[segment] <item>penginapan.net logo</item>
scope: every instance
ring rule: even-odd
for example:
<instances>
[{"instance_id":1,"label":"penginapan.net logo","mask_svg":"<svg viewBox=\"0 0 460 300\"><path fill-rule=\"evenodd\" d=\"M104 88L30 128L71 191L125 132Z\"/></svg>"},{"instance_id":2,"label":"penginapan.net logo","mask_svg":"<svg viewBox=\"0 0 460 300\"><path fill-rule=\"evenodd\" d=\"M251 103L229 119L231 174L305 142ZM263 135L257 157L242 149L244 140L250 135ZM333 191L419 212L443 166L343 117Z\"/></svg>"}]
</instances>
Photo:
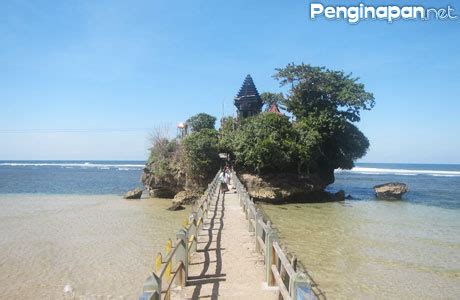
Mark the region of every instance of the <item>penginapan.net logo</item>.
<instances>
[{"instance_id":1,"label":"penginapan.net logo","mask_svg":"<svg viewBox=\"0 0 460 300\"><path fill-rule=\"evenodd\" d=\"M422 5L385 5L375 6L362 3L358 5L352 5L348 6L344 5L326 5L322 3L310 3L310 19L315 20L322 17L328 20L344 20L351 24L357 24L361 21L366 20L375 20L386 21L390 23L400 20L413 20L428 21L432 20L443 21L451 21L458 20L455 10L451 5L447 5L444 7L426 7Z\"/></svg>"}]
</instances>

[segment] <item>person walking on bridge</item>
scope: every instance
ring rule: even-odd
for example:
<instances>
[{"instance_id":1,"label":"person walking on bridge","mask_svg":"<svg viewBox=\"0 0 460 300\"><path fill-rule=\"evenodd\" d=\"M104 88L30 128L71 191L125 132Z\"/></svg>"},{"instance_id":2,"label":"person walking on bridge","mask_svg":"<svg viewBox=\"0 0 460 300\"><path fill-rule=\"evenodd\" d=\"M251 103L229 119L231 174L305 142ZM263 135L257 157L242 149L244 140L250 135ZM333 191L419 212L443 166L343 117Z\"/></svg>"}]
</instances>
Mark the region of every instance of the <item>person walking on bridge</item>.
<instances>
[{"instance_id":1,"label":"person walking on bridge","mask_svg":"<svg viewBox=\"0 0 460 300\"><path fill-rule=\"evenodd\" d=\"M221 186L221 190L223 193L228 191L228 184L230 177L230 176L226 170L225 168L220 172L219 179Z\"/></svg>"}]
</instances>

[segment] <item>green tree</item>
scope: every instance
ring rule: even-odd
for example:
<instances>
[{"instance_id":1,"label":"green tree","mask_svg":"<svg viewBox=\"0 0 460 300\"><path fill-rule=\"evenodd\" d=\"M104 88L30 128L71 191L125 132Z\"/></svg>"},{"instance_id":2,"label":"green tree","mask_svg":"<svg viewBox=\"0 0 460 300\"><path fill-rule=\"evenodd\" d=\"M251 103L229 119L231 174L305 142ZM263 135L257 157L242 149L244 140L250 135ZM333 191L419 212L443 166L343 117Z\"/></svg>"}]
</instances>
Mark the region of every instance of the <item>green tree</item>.
<instances>
[{"instance_id":1,"label":"green tree","mask_svg":"<svg viewBox=\"0 0 460 300\"><path fill-rule=\"evenodd\" d=\"M147 163L147 167L149 171L148 181L143 183L147 185L176 187L180 185L182 174L180 168L180 145L177 139L173 139L171 140L167 138L168 134L166 128L157 127L151 135L151 145L149 158Z\"/></svg>"},{"instance_id":2,"label":"green tree","mask_svg":"<svg viewBox=\"0 0 460 300\"><path fill-rule=\"evenodd\" d=\"M205 113L200 113L198 114L193 116L189 118L186 122L189 126L192 131L194 132L198 132L204 129L214 129L215 127L216 118L215 117Z\"/></svg>"},{"instance_id":3,"label":"green tree","mask_svg":"<svg viewBox=\"0 0 460 300\"><path fill-rule=\"evenodd\" d=\"M319 116L322 112L327 111L336 116L344 118L349 121L356 122L360 120L360 110L371 110L375 103L373 94L366 91L363 84L358 82L359 78L352 77L352 74L346 74L342 71L334 71L321 67L315 67L303 63L299 65L289 64L284 68L276 69L275 78L280 81L281 86L290 85L291 89L287 99L285 102L287 110L293 113L296 118L302 118L310 115Z\"/></svg>"},{"instance_id":4,"label":"green tree","mask_svg":"<svg viewBox=\"0 0 460 300\"><path fill-rule=\"evenodd\" d=\"M304 172L318 172L326 170L330 175L332 170L339 168L346 169L352 168L355 160L365 155L369 145L369 141L364 135L352 122L360 122L360 111L373 109L375 102L373 94L366 91L363 84L359 83L359 79L343 72L330 70L324 67L315 67L305 64L289 64L284 68L276 69L277 73L273 76L280 81L281 86L289 85L290 89L285 102L287 110L295 116L296 120L294 126L299 138L299 160L298 169Z\"/></svg>"},{"instance_id":5,"label":"green tree","mask_svg":"<svg viewBox=\"0 0 460 300\"><path fill-rule=\"evenodd\" d=\"M295 169L296 163L295 159L296 155L296 134L292 126L287 117L269 113L263 113L256 116L246 119L240 128L237 132L233 145L234 153L236 157L236 162L239 167L254 172L260 173L288 171Z\"/></svg>"},{"instance_id":6,"label":"green tree","mask_svg":"<svg viewBox=\"0 0 460 300\"><path fill-rule=\"evenodd\" d=\"M183 139L182 144L182 158L187 180L186 184L188 188L202 188L206 186L210 179L212 179L220 167L220 161L218 153L218 132L214 129L206 128L192 133Z\"/></svg>"},{"instance_id":7,"label":"green tree","mask_svg":"<svg viewBox=\"0 0 460 300\"><path fill-rule=\"evenodd\" d=\"M237 121L232 117L226 117L222 119L222 121L221 126L219 130L219 151L224 153L228 153L232 154L233 152L233 142L234 142L237 131Z\"/></svg>"},{"instance_id":8,"label":"green tree","mask_svg":"<svg viewBox=\"0 0 460 300\"><path fill-rule=\"evenodd\" d=\"M260 96L265 106L266 110L272 106L274 104L276 104L279 108L284 109L285 109L285 103L286 99L284 97L283 93L277 93L265 92L260 95Z\"/></svg>"},{"instance_id":9,"label":"green tree","mask_svg":"<svg viewBox=\"0 0 460 300\"><path fill-rule=\"evenodd\" d=\"M323 112L316 116L308 116L297 121L294 126L299 138L298 146L300 159L299 164L299 170L306 173L317 172L324 170L333 170L338 168L345 169L351 169L354 165L355 160L365 155L369 146L369 141L364 135L356 126L344 119L335 117L329 112Z\"/></svg>"}]
</instances>

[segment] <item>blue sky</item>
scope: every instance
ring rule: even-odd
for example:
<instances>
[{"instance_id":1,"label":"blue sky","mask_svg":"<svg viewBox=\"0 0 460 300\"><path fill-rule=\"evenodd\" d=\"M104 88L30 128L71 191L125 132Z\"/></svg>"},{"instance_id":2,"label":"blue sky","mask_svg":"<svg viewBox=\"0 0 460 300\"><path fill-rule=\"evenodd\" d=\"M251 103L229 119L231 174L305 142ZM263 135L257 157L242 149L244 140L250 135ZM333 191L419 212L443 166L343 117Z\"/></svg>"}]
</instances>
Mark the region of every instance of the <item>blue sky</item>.
<instances>
[{"instance_id":1,"label":"blue sky","mask_svg":"<svg viewBox=\"0 0 460 300\"><path fill-rule=\"evenodd\" d=\"M232 101L247 73L251 73L259 91L279 92L279 85L272 77L275 68L291 62L325 66L354 73L375 94L376 106L371 112L366 112L358 125L371 141L369 153L362 161L383 162L460 163L460 50L460 21L440 22L402 21L391 24L379 21L350 25L342 21L309 20L308 1L249 1L245 0L223 1L1 1L0 7L0 159L146 159L149 132L158 125L171 127L195 113L205 112L221 117L223 101L226 115L235 113ZM446 1L412 1L411 3L445 7ZM460 16L460 4L452 3ZM344 5L358 2L342 1ZM383 3L369 0L369 4Z\"/></svg>"}]
</instances>

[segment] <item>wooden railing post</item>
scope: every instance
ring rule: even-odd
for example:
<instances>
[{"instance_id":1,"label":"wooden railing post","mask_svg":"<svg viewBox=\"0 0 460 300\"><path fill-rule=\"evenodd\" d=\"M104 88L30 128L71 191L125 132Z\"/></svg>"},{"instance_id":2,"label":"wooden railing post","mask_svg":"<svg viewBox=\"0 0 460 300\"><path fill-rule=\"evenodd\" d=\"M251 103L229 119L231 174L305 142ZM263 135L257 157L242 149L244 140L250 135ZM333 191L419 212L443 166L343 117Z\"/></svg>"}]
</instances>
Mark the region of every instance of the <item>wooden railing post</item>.
<instances>
[{"instance_id":1,"label":"wooden railing post","mask_svg":"<svg viewBox=\"0 0 460 300\"><path fill-rule=\"evenodd\" d=\"M197 214L195 213L193 213L191 217L192 219L190 226L190 230L189 231L190 235L189 238L189 242L191 239L191 243L190 248L191 246L190 254L196 252L197 242L196 244L196 239L198 234L197 221Z\"/></svg>"},{"instance_id":2,"label":"wooden railing post","mask_svg":"<svg viewBox=\"0 0 460 300\"><path fill-rule=\"evenodd\" d=\"M249 206L249 196L246 192L245 195L245 216L246 220L249 220L249 212L248 214Z\"/></svg>"},{"instance_id":3,"label":"wooden railing post","mask_svg":"<svg viewBox=\"0 0 460 300\"><path fill-rule=\"evenodd\" d=\"M249 232L253 232L255 231L255 227L253 226L252 222L253 218L255 220L256 215L253 215L253 212L252 207L254 206L252 202L251 200L248 206L248 230Z\"/></svg>"},{"instance_id":4,"label":"wooden railing post","mask_svg":"<svg viewBox=\"0 0 460 300\"><path fill-rule=\"evenodd\" d=\"M261 239L263 235L263 229L261 224L259 223L263 221L263 215L259 208L257 210L255 220L255 236L256 252L260 252L261 250L260 245L258 240L259 236Z\"/></svg>"},{"instance_id":5,"label":"wooden railing post","mask_svg":"<svg viewBox=\"0 0 460 300\"><path fill-rule=\"evenodd\" d=\"M143 286L143 293L139 298L139 300L160 300L161 296L161 278L160 278L154 273L152 273L152 275L148 277Z\"/></svg>"},{"instance_id":6,"label":"wooden railing post","mask_svg":"<svg viewBox=\"0 0 460 300\"><path fill-rule=\"evenodd\" d=\"M264 256L266 272L265 277L265 278L267 282L268 286L272 286L276 285L275 279L273 275L272 268L271 270L272 265L276 265L276 253L273 246L273 241L277 240L277 236L273 229L269 228L266 236L265 245L265 258Z\"/></svg>"},{"instance_id":7,"label":"wooden railing post","mask_svg":"<svg viewBox=\"0 0 460 300\"><path fill-rule=\"evenodd\" d=\"M185 283L188 279L188 243L186 231L182 229L180 229L176 234L176 238L182 241L177 246L178 248L175 254L176 254L176 258L177 262L181 261L184 265L184 275Z\"/></svg>"},{"instance_id":8,"label":"wooden railing post","mask_svg":"<svg viewBox=\"0 0 460 300\"><path fill-rule=\"evenodd\" d=\"M175 278L175 283L176 285L182 287L180 288L184 288L186 284L185 273L185 264L182 262L180 262L182 267L178 268L178 273Z\"/></svg>"}]
</instances>

